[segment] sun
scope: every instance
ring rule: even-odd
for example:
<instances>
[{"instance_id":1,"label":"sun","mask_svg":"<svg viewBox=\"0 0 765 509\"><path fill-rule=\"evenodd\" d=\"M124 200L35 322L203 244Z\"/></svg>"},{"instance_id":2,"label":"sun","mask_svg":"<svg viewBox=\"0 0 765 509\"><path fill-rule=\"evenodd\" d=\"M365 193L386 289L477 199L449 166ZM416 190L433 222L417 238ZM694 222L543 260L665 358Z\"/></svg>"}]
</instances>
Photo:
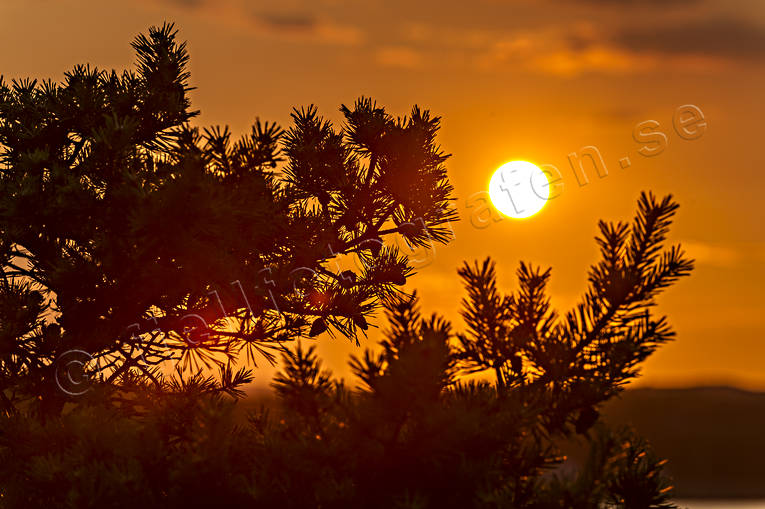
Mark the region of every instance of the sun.
<instances>
[{"instance_id":1,"label":"sun","mask_svg":"<svg viewBox=\"0 0 765 509\"><path fill-rule=\"evenodd\" d=\"M503 214L512 218L521 219L533 216L543 208L549 197L549 182L544 171L532 163L524 161L511 161L499 167L492 176L489 186L489 192L493 205Z\"/></svg>"}]
</instances>

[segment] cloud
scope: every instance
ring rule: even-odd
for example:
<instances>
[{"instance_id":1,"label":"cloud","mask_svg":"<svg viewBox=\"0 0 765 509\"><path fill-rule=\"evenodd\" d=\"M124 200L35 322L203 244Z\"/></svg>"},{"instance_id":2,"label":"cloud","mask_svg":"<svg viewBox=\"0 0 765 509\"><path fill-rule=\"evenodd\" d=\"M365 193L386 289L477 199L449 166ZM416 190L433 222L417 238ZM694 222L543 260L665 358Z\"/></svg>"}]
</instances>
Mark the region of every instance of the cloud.
<instances>
[{"instance_id":1,"label":"cloud","mask_svg":"<svg viewBox=\"0 0 765 509\"><path fill-rule=\"evenodd\" d=\"M247 0L161 0L163 4L188 11L199 17L212 20L238 30L253 31L261 35L284 41L313 44L345 46L360 45L365 39L365 34L358 24L340 24L331 14L320 10L321 5L301 1L277 0L254 3ZM150 4L158 0L143 0Z\"/></svg>"},{"instance_id":2,"label":"cloud","mask_svg":"<svg viewBox=\"0 0 765 509\"><path fill-rule=\"evenodd\" d=\"M342 45L356 45L362 42L364 38L363 30L355 26L338 24L330 20L317 17L307 12L261 12L253 16L257 28L263 32L280 38L300 41Z\"/></svg>"},{"instance_id":3,"label":"cloud","mask_svg":"<svg viewBox=\"0 0 765 509\"><path fill-rule=\"evenodd\" d=\"M532 62L532 67L550 74L565 76L570 76L588 72L601 72L627 74L655 67L655 61L605 47L593 47L581 51L561 50L537 56Z\"/></svg>"},{"instance_id":4,"label":"cloud","mask_svg":"<svg viewBox=\"0 0 765 509\"><path fill-rule=\"evenodd\" d=\"M541 29L517 31L510 34L497 35L492 43L485 49L480 51L480 55L476 61L481 68L491 71L507 67L527 69L534 72L562 76L572 76L589 72L614 73L623 74L636 72L655 67L656 57L638 54L610 45L592 25L584 23L578 25L562 27L555 25Z\"/></svg>"},{"instance_id":5,"label":"cloud","mask_svg":"<svg viewBox=\"0 0 765 509\"><path fill-rule=\"evenodd\" d=\"M380 48L376 52L376 61L381 65L388 67L394 67L410 69L420 67L423 61L422 55L414 49L404 46L389 46Z\"/></svg>"},{"instance_id":6,"label":"cloud","mask_svg":"<svg viewBox=\"0 0 765 509\"><path fill-rule=\"evenodd\" d=\"M765 27L752 22L728 18L687 20L656 23L652 18L640 17L636 24L606 29L602 25L589 22L573 24L551 24L545 27L494 33L493 41L479 51L478 65L486 70L500 69L505 66L561 76L573 76L585 73L633 74L667 68L704 72L765 59ZM606 0L587 0L602 2Z\"/></svg>"},{"instance_id":7,"label":"cloud","mask_svg":"<svg viewBox=\"0 0 765 509\"><path fill-rule=\"evenodd\" d=\"M359 45L365 38L364 32L359 28L355 26L335 24L336 23L320 23L314 31L315 39L321 42L344 45Z\"/></svg>"},{"instance_id":8,"label":"cloud","mask_svg":"<svg viewBox=\"0 0 765 509\"><path fill-rule=\"evenodd\" d=\"M657 6L665 7L684 6L694 4L699 4L703 2L703 0L562 0L566 3L575 3L590 4L600 6L616 7L620 8L625 6L638 7L648 7L653 8Z\"/></svg>"},{"instance_id":9,"label":"cloud","mask_svg":"<svg viewBox=\"0 0 765 509\"><path fill-rule=\"evenodd\" d=\"M663 68L708 72L765 57L765 28L744 17L715 19L707 0L551 0L545 4L526 2L510 23L497 23L501 13L511 12L506 2L495 3L496 16L478 15L469 18L453 4L446 4L438 19L420 17L417 9L404 10L392 17L378 9L339 7L335 0L324 0L312 3L304 0L266 0L257 3L244 0L162 0L192 10L199 15L214 17L242 29L255 31L260 35L292 43L361 47L370 61L380 66L407 69L426 66L445 66L478 69L488 72L527 72L565 77L590 73L631 74L650 72ZM617 7L627 4L627 11L617 11Z\"/></svg>"},{"instance_id":10,"label":"cloud","mask_svg":"<svg viewBox=\"0 0 765 509\"><path fill-rule=\"evenodd\" d=\"M690 257L694 258L697 264L718 267L730 267L735 265L744 258L738 250L728 247L697 241L684 241L680 243Z\"/></svg>"},{"instance_id":11,"label":"cloud","mask_svg":"<svg viewBox=\"0 0 765 509\"><path fill-rule=\"evenodd\" d=\"M731 59L765 59L765 27L744 20L724 19L704 19L702 20L678 22L659 26L647 26L624 28L612 38L612 43L621 48L632 52L661 54L673 56L693 55Z\"/></svg>"},{"instance_id":12,"label":"cloud","mask_svg":"<svg viewBox=\"0 0 765 509\"><path fill-rule=\"evenodd\" d=\"M316 18L309 14L299 13L277 13L272 12L255 15L256 20L264 26L274 30L301 31L309 31L315 29L318 24Z\"/></svg>"},{"instance_id":13,"label":"cloud","mask_svg":"<svg viewBox=\"0 0 765 509\"><path fill-rule=\"evenodd\" d=\"M193 9L199 7L203 4L205 0L164 0L166 3L180 7L184 8Z\"/></svg>"}]
</instances>

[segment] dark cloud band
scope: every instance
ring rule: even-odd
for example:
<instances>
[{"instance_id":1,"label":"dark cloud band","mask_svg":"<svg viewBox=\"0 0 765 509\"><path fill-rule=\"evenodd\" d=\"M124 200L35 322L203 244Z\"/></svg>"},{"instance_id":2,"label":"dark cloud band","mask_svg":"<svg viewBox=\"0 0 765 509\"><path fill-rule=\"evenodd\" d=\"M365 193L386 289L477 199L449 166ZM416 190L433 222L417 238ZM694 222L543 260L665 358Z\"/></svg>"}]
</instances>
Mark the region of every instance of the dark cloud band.
<instances>
[{"instance_id":1,"label":"dark cloud band","mask_svg":"<svg viewBox=\"0 0 765 509\"><path fill-rule=\"evenodd\" d=\"M765 28L746 21L729 19L725 20L708 19L694 22L678 22L673 24L624 29L614 37L612 42L621 47L636 52L649 52L676 55L694 55L711 56L735 59L736 58L761 59L765 58Z\"/></svg>"}]
</instances>

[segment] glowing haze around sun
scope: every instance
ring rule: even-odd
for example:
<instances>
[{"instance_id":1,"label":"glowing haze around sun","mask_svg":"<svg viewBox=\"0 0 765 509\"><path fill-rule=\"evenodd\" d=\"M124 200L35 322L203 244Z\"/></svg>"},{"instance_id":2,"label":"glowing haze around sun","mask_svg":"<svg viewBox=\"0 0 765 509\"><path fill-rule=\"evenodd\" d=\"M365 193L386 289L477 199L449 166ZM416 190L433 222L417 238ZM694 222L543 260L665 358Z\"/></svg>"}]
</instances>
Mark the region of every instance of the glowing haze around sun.
<instances>
[{"instance_id":1,"label":"glowing haze around sun","mask_svg":"<svg viewBox=\"0 0 765 509\"><path fill-rule=\"evenodd\" d=\"M531 217L541 210L547 202L550 192L548 180L544 171L532 163L524 161L511 161L499 167L490 179L489 192L492 203L501 213L511 218L521 219Z\"/></svg>"}]
</instances>

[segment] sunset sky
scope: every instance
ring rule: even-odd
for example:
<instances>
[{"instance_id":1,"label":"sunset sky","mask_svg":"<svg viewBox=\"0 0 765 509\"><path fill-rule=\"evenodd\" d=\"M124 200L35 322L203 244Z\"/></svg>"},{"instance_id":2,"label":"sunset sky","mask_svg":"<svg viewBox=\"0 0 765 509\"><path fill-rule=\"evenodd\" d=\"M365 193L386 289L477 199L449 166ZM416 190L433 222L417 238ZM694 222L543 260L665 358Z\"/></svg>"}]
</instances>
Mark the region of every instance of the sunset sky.
<instances>
[{"instance_id":1,"label":"sunset sky","mask_svg":"<svg viewBox=\"0 0 765 509\"><path fill-rule=\"evenodd\" d=\"M765 6L761 1L650 0L479 0L471 2L315 0L311 1L181 0L127 2L4 0L0 4L0 73L7 79L26 77L61 79L63 72L79 62L120 70L134 63L130 40L150 26L173 20L190 46L194 109L201 109L198 125L228 124L236 134L245 131L256 117L288 124L290 108L313 103L331 120L340 121L339 106L363 95L372 97L394 114L406 114L415 103L444 118L439 142L453 157L447 162L461 220L453 225L456 240L430 254L408 286L421 292L425 312L438 311L459 324L459 301L463 293L455 271L462 261L494 257L505 290L514 289L516 267L521 259L553 268L552 290L555 304L567 310L586 287L586 268L597 259L594 238L598 219L630 219L640 190L674 194L681 205L670 239L683 244L698 263L695 272L661 297L659 311L667 314L679 337L647 361L641 385L674 385L731 383L765 390L765 211L763 205L765 153L762 138L765 109ZM472 216L495 168L516 158L559 168L563 189L537 216L521 221L507 219L482 223ZM668 139L666 149L650 158L640 155L632 133L637 124L654 119ZM586 163L589 184L579 185L567 156L587 146L598 147L609 173L602 178ZM683 139L673 127L673 114L682 105L693 105L703 114L706 128L698 139ZM321 339L321 349L330 367L340 370L353 347L342 339ZM618 161L627 156L632 164L623 170Z\"/></svg>"}]
</instances>

